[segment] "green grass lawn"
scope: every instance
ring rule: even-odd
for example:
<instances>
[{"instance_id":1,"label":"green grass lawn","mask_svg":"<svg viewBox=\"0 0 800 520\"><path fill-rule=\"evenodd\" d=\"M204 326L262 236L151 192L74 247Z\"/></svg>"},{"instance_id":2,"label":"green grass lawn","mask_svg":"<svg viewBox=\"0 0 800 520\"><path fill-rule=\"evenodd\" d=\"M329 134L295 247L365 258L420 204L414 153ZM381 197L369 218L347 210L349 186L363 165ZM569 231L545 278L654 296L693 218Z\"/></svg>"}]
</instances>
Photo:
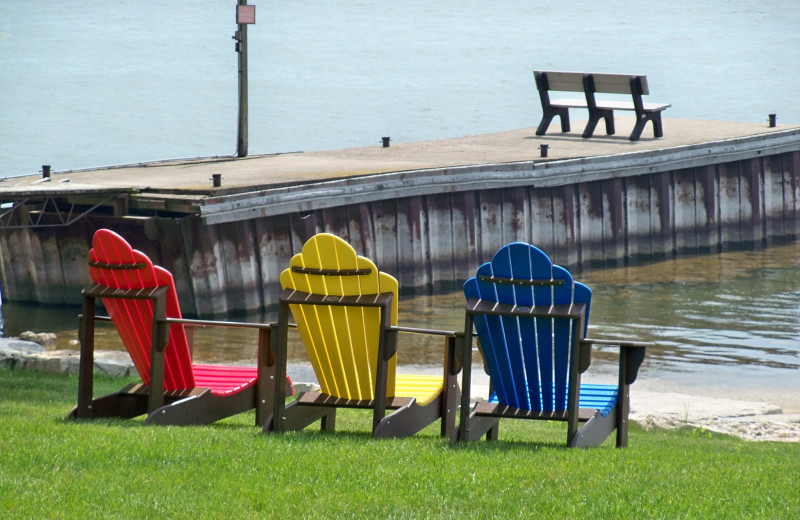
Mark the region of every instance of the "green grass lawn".
<instances>
[{"instance_id":1,"label":"green grass lawn","mask_svg":"<svg viewBox=\"0 0 800 520\"><path fill-rule=\"evenodd\" d=\"M0 518L157 518L170 519L221 518L687 518L797 518L800 514L800 444L751 442L698 430L645 431L633 424L628 449L615 449L612 436L601 448L566 449L564 425L511 420L501 424L500 441L452 447L431 427L411 439L373 440L369 435L370 414L353 410L336 418L340 432L324 435L313 429L281 436L262 434L251 412L207 427L145 427L141 420L64 421L77 395L77 378L23 371L0 370ZM123 383L100 378L96 383L96 395L118 389Z\"/></svg>"}]
</instances>

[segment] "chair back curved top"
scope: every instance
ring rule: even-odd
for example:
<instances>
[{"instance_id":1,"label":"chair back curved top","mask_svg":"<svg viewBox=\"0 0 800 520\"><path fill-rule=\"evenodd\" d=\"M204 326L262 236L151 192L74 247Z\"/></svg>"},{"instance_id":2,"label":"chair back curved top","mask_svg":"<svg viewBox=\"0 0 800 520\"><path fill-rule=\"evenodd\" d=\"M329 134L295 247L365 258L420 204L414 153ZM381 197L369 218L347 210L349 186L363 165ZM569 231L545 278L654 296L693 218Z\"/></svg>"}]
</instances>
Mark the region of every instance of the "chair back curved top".
<instances>
[{"instance_id":1,"label":"chair back curved top","mask_svg":"<svg viewBox=\"0 0 800 520\"><path fill-rule=\"evenodd\" d=\"M126 240L116 233L107 229L100 229L94 235L89 256L89 273L92 281L108 287L125 290L167 287L166 304L166 317L182 318L173 279L170 272L158 266L154 266L146 254L132 248ZM149 386L153 309L152 300L103 298L103 304L110 316L144 384ZM184 328L182 324L170 324L169 339L165 352L165 374L164 391L189 389L196 386L189 348Z\"/></svg>"}]
</instances>

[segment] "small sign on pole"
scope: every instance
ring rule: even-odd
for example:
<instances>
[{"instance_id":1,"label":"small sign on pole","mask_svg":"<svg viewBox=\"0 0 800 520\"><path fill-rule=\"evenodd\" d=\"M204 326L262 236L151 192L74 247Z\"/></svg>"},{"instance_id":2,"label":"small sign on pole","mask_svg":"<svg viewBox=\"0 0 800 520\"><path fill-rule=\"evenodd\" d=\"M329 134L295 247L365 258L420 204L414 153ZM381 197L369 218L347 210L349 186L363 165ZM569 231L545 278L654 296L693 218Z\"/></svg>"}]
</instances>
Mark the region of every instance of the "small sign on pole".
<instances>
[{"instance_id":1,"label":"small sign on pole","mask_svg":"<svg viewBox=\"0 0 800 520\"><path fill-rule=\"evenodd\" d=\"M255 5L237 5L236 15L237 21L236 19L237 24L255 24Z\"/></svg>"}]
</instances>

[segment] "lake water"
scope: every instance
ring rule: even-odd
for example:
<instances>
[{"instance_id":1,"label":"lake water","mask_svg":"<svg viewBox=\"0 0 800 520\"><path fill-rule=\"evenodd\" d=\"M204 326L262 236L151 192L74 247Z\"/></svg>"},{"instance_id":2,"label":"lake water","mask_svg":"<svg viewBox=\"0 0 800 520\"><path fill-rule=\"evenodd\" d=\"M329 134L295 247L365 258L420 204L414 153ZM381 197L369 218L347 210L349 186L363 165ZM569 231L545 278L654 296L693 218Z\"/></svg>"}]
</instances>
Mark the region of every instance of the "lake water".
<instances>
[{"instance_id":1,"label":"lake water","mask_svg":"<svg viewBox=\"0 0 800 520\"><path fill-rule=\"evenodd\" d=\"M774 112L780 123L799 123L800 9L792 2L722 0L645 3L637 0L551 2L512 0L501 2L456 1L332 2L294 0L257 2L257 24L249 28L250 154L377 146L384 135L398 143L468 135L536 126L541 114L532 74L534 68L642 73L649 75L652 100L672 103L664 117L763 122ZM0 8L0 178L35 173L46 163L58 171L163 159L234 154L236 147L237 109L237 58L233 43L235 1L103 0L8 0ZM656 388L703 391L788 402L799 409L800 273L796 265L798 244L754 252L738 252L675 260L644 267L587 272L578 277L595 289L591 333L598 336L622 335L657 341L643 372L643 381ZM2 334L9 337L27 329L59 332L61 347L76 339L76 309L3 304ZM462 298L455 293L402 300L402 323L445 328L461 328ZM231 333L199 340L198 355L209 360L253 359L253 346L222 350L214 345L249 342ZM436 362L432 350L423 348L414 355L426 367ZM608 356L601 351L595 365L609 368ZM101 343L111 345L113 335L105 331Z\"/></svg>"},{"instance_id":2,"label":"lake water","mask_svg":"<svg viewBox=\"0 0 800 520\"><path fill-rule=\"evenodd\" d=\"M795 2L728 0L649 2L630 0L550 2L523 0L497 2L448 0L384 2L357 0L345 2L255 0L257 23L249 28L249 129L251 154L345 148L378 144L383 135L397 143L469 135L537 126L541 112L532 76L532 69L581 70L648 74L652 100L673 104L664 117L765 122L775 112L779 123L800 123L800 105L797 100L800 53L800 11ZM6 0L0 10L0 178L38 172L45 163L56 171L186 157L229 155L236 151L237 109L237 55L234 51L235 0L81 0Z\"/></svg>"}]
</instances>

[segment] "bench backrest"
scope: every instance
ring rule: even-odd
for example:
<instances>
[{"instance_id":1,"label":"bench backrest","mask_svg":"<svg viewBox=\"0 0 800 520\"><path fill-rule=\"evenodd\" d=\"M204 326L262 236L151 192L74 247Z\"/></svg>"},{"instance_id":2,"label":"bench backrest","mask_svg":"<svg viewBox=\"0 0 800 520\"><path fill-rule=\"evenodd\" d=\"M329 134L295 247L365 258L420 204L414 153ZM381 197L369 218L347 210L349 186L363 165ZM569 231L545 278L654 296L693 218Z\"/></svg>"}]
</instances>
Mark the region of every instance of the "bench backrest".
<instances>
[{"instance_id":1,"label":"bench backrest","mask_svg":"<svg viewBox=\"0 0 800 520\"><path fill-rule=\"evenodd\" d=\"M537 85L540 90L584 92L584 88L583 79L585 74L574 72L547 72L535 71L535 75L537 79ZM545 84L540 84L541 79L547 80Z\"/></svg>"},{"instance_id":2,"label":"bench backrest","mask_svg":"<svg viewBox=\"0 0 800 520\"><path fill-rule=\"evenodd\" d=\"M631 78L638 77L640 82L642 95L649 95L646 76L642 75L605 74L591 74L592 78L594 82L595 92L621 94L631 94Z\"/></svg>"},{"instance_id":3,"label":"bench backrest","mask_svg":"<svg viewBox=\"0 0 800 520\"><path fill-rule=\"evenodd\" d=\"M633 74L586 73L555 71L534 71L537 81L537 86L540 90L563 91L584 92L584 76L591 76L594 83L594 91L600 93L623 94L632 94L631 85L631 78L638 77L640 82L642 95L648 95L649 91L646 76ZM546 84L542 83L541 78L546 79Z\"/></svg>"}]
</instances>

